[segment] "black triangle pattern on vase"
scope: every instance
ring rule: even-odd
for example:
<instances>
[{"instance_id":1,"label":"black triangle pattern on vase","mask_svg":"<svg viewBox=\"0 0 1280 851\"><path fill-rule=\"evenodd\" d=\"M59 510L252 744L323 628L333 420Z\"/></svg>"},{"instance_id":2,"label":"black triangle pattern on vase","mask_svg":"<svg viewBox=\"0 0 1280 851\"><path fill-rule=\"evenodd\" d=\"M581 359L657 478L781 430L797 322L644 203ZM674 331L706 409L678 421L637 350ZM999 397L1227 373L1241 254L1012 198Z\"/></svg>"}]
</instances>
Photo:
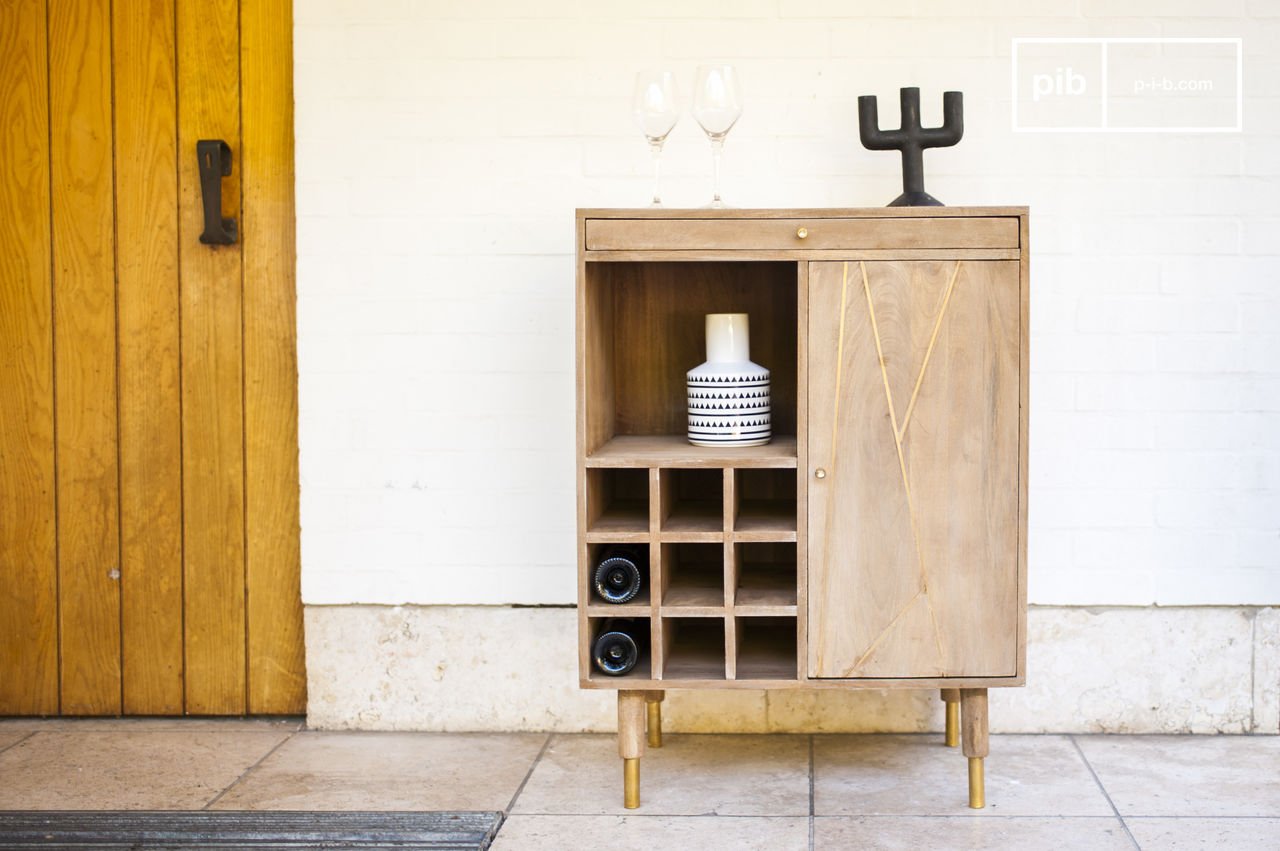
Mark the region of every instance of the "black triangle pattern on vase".
<instances>
[{"instance_id":1,"label":"black triangle pattern on vase","mask_svg":"<svg viewBox=\"0 0 1280 851\"><path fill-rule=\"evenodd\" d=\"M695 444L727 447L738 446L754 446L766 443L771 439L771 387L768 373L749 375L696 375L691 370L687 375L687 389L688 439Z\"/></svg>"}]
</instances>

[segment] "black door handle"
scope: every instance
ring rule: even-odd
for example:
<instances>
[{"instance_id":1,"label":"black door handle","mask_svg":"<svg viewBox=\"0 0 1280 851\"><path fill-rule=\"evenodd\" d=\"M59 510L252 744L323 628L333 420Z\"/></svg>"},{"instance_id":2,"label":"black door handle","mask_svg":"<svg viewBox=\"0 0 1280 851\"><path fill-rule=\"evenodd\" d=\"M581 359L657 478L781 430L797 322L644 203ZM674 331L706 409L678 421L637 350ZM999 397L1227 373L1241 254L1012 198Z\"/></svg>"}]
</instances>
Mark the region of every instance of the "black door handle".
<instances>
[{"instance_id":1,"label":"black door handle","mask_svg":"<svg viewBox=\"0 0 1280 851\"><path fill-rule=\"evenodd\" d=\"M223 218L221 212L222 201L221 180L232 172L232 154L230 146L224 140L201 140L196 143L204 214L204 230L198 239L201 243L209 245L234 245L238 238L237 224L234 218Z\"/></svg>"}]
</instances>

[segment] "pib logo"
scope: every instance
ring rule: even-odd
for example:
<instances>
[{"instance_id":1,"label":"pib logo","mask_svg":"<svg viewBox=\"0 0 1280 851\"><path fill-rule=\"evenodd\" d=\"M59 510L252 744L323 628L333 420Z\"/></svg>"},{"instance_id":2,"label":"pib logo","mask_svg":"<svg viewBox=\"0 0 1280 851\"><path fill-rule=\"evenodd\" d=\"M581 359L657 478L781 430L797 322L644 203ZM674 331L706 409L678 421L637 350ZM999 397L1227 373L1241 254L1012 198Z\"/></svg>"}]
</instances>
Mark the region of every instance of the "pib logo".
<instances>
[{"instance_id":1,"label":"pib logo","mask_svg":"<svg viewBox=\"0 0 1280 851\"><path fill-rule=\"evenodd\" d=\"M1243 128L1243 62L1241 38L1155 38L1150 37L1062 38L1014 38L1012 42L1012 127L1015 132L1238 132Z\"/></svg>"},{"instance_id":2,"label":"pib logo","mask_svg":"<svg viewBox=\"0 0 1280 851\"><path fill-rule=\"evenodd\" d=\"M1047 97L1082 96L1089 91L1086 77L1069 66L1055 68L1054 72L1033 74L1031 80L1031 92L1033 101L1038 102Z\"/></svg>"}]
</instances>

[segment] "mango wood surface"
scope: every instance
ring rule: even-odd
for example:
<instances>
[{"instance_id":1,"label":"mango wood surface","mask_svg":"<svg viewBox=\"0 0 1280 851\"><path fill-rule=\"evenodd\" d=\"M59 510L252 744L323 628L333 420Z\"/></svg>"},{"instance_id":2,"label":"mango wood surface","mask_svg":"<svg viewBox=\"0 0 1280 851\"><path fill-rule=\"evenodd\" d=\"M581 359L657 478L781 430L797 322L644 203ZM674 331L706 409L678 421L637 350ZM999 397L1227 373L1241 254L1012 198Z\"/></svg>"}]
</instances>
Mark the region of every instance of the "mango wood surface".
<instances>
[{"instance_id":1,"label":"mango wood surface","mask_svg":"<svg viewBox=\"0 0 1280 851\"><path fill-rule=\"evenodd\" d=\"M989 755L988 694L986 688L961 688L961 731L962 751L964 756L972 758L983 758Z\"/></svg>"},{"instance_id":2,"label":"mango wood surface","mask_svg":"<svg viewBox=\"0 0 1280 851\"><path fill-rule=\"evenodd\" d=\"M639 758L644 755L646 744L646 695L644 691L623 690L618 692L618 744L620 757L627 759Z\"/></svg>"},{"instance_id":3,"label":"mango wood surface","mask_svg":"<svg viewBox=\"0 0 1280 851\"><path fill-rule=\"evenodd\" d=\"M128 153L116 157L116 218L121 560L121 608L123 713L171 715L184 712L183 652L181 430L177 193L177 112L173 0L148 0L113 4L114 75L117 149Z\"/></svg>"},{"instance_id":4,"label":"mango wood surface","mask_svg":"<svg viewBox=\"0 0 1280 851\"><path fill-rule=\"evenodd\" d=\"M5 577L0 600L0 714L54 714L59 711L53 369L47 36L45 4L14 2L0 5L0 190L0 501L6 517L0 524L0 567Z\"/></svg>"},{"instance_id":5,"label":"mango wood surface","mask_svg":"<svg viewBox=\"0 0 1280 851\"><path fill-rule=\"evenodd\" d=\"M119 479L115 368L116 340L114 193L112 160L111 7L109 0L53 0L49 5L49 83L53 253L53 283L58 533L59 615L62 714L117 714L121 708Z\"/></svg>"},{"instance_id":6,"label":"mango wood surface","mask_svg":"<svg viewBox=\"0 0 1280 851\"><path fill-rule=\"evenodd\" d=\"M814 481L810 493L810 675L819 677L1010 676L1017 674L1018 394L1019 284L1017 264L1003 261L817 264L811 268L809 423L811 465L826 470L826 478Z\"/></svg>"},{"instance_id":7,"label":"mango wood surface","mask_svg":"<svg viewBox=\"0 0 1280 851\"><path fill-rule=\"evenodd\" d=\"M939 207L863 207L843 208L839 207L763 208L655 208L651 207L629 208L579 208L575 213L580 222L589 219L726 219L738 220L803 218L826 219L876 219L1013 217L1026 216L1029 208L1025 206L943 206Z\"/></svg>"},{"instance_id":8,"label":"mango wood surface","mask_svg":"<svg viewBox=\"0 0 1280 851\"><path fill-rule=\"evenodd\" d=\"M653 249L639 250L597 250L589 252L585 258L589 263L620 262L703 262L724 261L737 262L760 261L808 261L831 260L839 261L920 259L927 260L970 259L974 260L989 259L1018 260L1021 252L1014 248L951 249L846 249L816 250L803 248L789 249L714 249L680 250Z\"/></svg>"},{"instance_id":9,"label":"mango wood surface","mask_svg":"<svg viewBox=\"0 0 1280 851\"><path fill-rule=\"evenodd\" d=\"M746 249L756 250L889 249L945 249L1016 248L1018 244L1018 219L1013 217L951 218L902 218L832 219L810 217L769 219L638 219L634 220L588 219L586 223L586 248L590 251Z\"/></svg>"},{"instance_id":10,"label":"mango wood surface","mask_svg":"<svg viewBox=\"0 0 1280 851\"><path fill-rule=\"evenodd\" d=\"M797 404L797 437L796 515L797 533L796 553L797 563L797 645L796 652L798 677L805 680L808 674L809 596L810 592L809 571L809 483L810 457L808 388L810 379L809 337L811 285L809 263L800 261L797 265L797 379L798 383Z\"/></svg>"},{"instance_id":11,"label":"mango wood surface","mask_svg":"<svg viewBox=\"0 0 1280 851\"><path fill-rule=\"evenodd\" d=\"M744 448L701 447L690 444L684 435L618 435L585 458L586 467L724 468L792 468L796 467L797 441L794 436L776 436L767 446Z\"/></svg>"},{"instance_id":12,"label":"mango wood surface","mask_svg":"<svg viewBox=\"0 0 1280 851\"><path fill-rule=\"evenodd\" d=\"M1026 672L1028 588L1027 574L1028 564L1027 519L1028 515L1029 399L1030 275L1029 218L1025 214L1020 217L1020 243L1024 250L1019 262L1020 288L1019 403L1019 453L1018 463L1019 513L1017 553L1019 595L1017 605L1018 612L1017 671Z\"/></svg>"},{"instance_id":13,"label":"mango wood surface","mask_svg":"<svg viewBox=\"0 0 1280 851\"><path fill-rule=\"evenodd\" d=\"M794 689L824 689L931 690L946 687L969 688L987 688L1018 687L1025 684L1024 677L963 677L867 678L846 679L798 677L792 678L762 676L758 677L740 676L736 679L725 679L720 671L723 665L723 655L717 660L706 659L704 676L682 672L676 677L656 678L634 673L621 677L609 677L593 672L579 678L579 687L586 689L616 690L621 689L671 689L690 690L713 689L787 690ZM679 622L687 619L671 619Z\"/></svg>"}]
</instances>

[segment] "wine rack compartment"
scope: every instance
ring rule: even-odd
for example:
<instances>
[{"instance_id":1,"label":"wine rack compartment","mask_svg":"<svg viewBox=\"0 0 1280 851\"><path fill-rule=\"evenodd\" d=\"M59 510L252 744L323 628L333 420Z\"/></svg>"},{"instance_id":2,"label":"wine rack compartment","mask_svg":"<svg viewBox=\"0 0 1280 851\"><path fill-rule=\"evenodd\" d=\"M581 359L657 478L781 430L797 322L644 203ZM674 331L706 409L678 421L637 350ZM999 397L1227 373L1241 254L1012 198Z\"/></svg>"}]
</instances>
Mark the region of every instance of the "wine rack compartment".
<instances>
[{"instance_id":1,"label":"wine rack compartment","mask_svg":"<svg viewBox=\"0 0 1280 851\"><path fill-rule=\"evenodd\" d=\"M778 614L795 615L797 602L797 547L796 543L758 542L739 542L733 547L733 575L735 582L733 605L738 612L748 608L751 614Z\"/></svg>"},{"instance_id":2,"label":"wine rack compartment","mask_svg":"<svg viewBox=\"0 0 1280 851\"><path fill-rule=\"evenodd\" d=\"M665 543L661 545L663 590L661 604L664 614L685 613L674 610L699 609L699 613L710 615L723 614L725 602L724 566L723 545L700 543Z\"/></svg>"},{"instance_id":3,"label":"wine rack compartment","mask_svg":"<svg viewBox=\"0 0 1280 851\"><path fill-rule=\"evenodd\" d=\"M724 680L726 676L726 661L725 620L717 617L664 617L662 621L663 641L663 680Z\"/></svg>"},{"instance_id":4,"label":"wine rack compartment","mask_svg":"<svg viewBox=\"0 0 1280 851\"><path fill-rule=\"evenodd\" d=\"M724 471L720 469L671 469L660 472L661 530L665 537L683 537L692 541L722 539L724 514Z\"/></svg>"},{"instance_id":5,"label":"wine rack compartment","mask_svg":"<svg viewBox=\"0 0 1280 851\"><path fill-rule=\"evenodd\" d=\"M587 523L587 534L590 540L638 540L649 533L649 492L648 471L644 469L604 469L586 469Z\"/></svg>"},{"instance_id":6,"label":"wine rack compartment","mask_svg":"<svg viewBox=\"0 0 1280 851\"><path fill-rule=\"evenodd\" d=\"M587 587L588 611L592 616L615 617L648 616L651 608L653 572L650 544L628 543L610 543L588 544L588 568L585 580ZM613 603L601 597L595 586L595 572L603 560L619 549L634 552L639 558L642 575L642 582L638 594L632 599L624 603Z\"/></svg>"},{"instance_id":7,"label":"wine rack compartment","mask_svg":"<svg viewBox=\"0 0 1280 851\"><path fill-rule=\"evenodd\" d=\"M620 615L613 617L589 617L588 622L588 631L590 642L587 648L587 662L590 671L589 676L592 681L624 684L630 681L640 681L652 679L652 631L651 620L646 617L629 617ZM636 637L638 648L638 659L633 668L624 674L616 675L605 673L595 659L597 645L602 634L612 627L618 627L624 624Z\"/></svg>"},{"instance_id":8,"label":"wine rack compartment","mask_svg":"<svg viewBox=\"0 0 1280 851\"><path fill-rule=\"evenodd\" d=\"M764 540L795 541L797 528L797 482L795 469L740 469L733 471L733 520L732 529L737 540Z\"/></svg>"},{"instance_id":9,"label":"wine rack compartment","mask_svg":"<svg viewBox=\"0 0 1280 851\"><path fill-rule=\"evenodd\" d=\"M791 680L797 676L797 619L789 617L737 617L735 622L736 652L736 680Z\"/></svg>"}]
</instances>

